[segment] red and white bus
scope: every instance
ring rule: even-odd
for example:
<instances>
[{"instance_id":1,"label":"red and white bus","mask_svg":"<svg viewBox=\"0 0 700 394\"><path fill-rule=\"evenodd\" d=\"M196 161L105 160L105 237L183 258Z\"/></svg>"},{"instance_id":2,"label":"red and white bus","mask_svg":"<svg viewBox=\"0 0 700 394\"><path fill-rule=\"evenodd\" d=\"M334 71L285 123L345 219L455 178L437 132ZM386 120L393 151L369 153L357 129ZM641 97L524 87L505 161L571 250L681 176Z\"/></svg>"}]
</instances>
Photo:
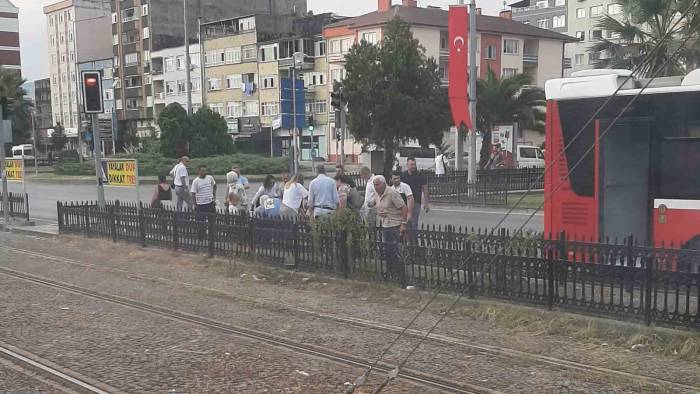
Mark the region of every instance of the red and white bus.
<instances>
[{"instance_id":1,"label":"red and white bus","mask_svg":"<svg viewBox=\"0 0 700 394\"><path fill-rule=\"evenodd\" d=\"M631 234L641 242L651 241L660 246L700 249L700 70L693 71L684 78L664 78L653 81L617 122L613 121L648 81L631 79L625 83L631 72L624 70L588 70L563 79L549 80L546 85L547 107L547 129L546 134L547 168L544 193L552 196L545 206L545 230L547 234L557 234L563 231L570 235L598 240L606 237L624 239ZM623 84L625 85L579 137L574 137L603 104ZM567 175L579 160L580 165ZM600 138L611 125L610 131ZM585 154L592 145L594 150ZM562 154L566 145L571 146Z\"/></svg>"}]
</instances>

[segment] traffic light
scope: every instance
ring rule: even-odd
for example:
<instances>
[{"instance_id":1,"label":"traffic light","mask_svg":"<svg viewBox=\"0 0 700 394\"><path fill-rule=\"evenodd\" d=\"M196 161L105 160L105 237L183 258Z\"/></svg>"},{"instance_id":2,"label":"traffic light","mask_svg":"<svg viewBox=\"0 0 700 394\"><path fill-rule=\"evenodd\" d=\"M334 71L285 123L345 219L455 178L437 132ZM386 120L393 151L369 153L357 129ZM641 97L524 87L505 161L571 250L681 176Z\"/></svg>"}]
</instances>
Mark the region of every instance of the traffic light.
<instances>
[{"instance_id":1,"label":"traffic light","mask_svg":"<svg viewBox=\"0 0 700 394\"><path fill-rule=\"evenodd\" d=\"M102 80L100 71L82 71L82 83L84 103L84 113L89 114L104 113L103 103Z\"/></svg>"},{"instance_id":2,"label":"traffic light","mask_svg":"<svg viewBox=\"0 0 700 394\"><path fill-rule=\"evenodd\" d=\"M314 117L313 115L309 115L308 120L307 118L307 123L309 131L314 131Z\"/></svg>"},{"instance_id":3,"label":"traffic light","mask_svg":"<svg viewBox=\"0 0 700 394\"><path fill-rule=\"evenodd\" d=\"M333 91L331 94L331 103L332 107L336 110L340 110L341 109L343 105L342 100L342 93Z\"/></svg>"}]
</instances>

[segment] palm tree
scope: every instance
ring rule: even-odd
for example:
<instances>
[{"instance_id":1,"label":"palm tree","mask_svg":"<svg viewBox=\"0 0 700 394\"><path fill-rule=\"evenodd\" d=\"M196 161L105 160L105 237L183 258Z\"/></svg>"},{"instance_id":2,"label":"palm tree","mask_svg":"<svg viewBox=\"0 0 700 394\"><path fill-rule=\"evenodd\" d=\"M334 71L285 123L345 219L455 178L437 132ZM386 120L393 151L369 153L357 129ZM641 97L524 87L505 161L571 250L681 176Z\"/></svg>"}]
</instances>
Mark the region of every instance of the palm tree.
<instances>
[{"instance_id":1,"label":"palm tree","mask_svg":"<svg viewBox=\"0 0 700 394\"><path fill-rule=\"evenodd\" d=\"M596 63L596 68L619 68L632 70L641 67L637 75L642 77L683 75L694 68L698 64L700 49L697 38L700 27L700 14L695 0L616 0L622 10L620 19L607 15L599 19L596 28L606 32L588 51L595 53L605 53L607 56ZM678 55L665 64L672 55L690 34L691 37L687 44L682 47Z\"/></svg>"},{"instance_id":2,"label":"palm tree","mask_svg":"<svg viewBox=\"0 0 700 394\"><path fill-rule=\"evenodd\" d=\"M500 123L511 123L516 122L521 129L528 128L544 132L545 95L542 89L531 86L531 77L525 74L519 74L506 78L498 79L493 70L489 69L486 79L477 81L477 129L481 130L483 137L480 165L483 169L489 159L491 148L491 133L494 127Z\"/></svg>"},{"instance_id":3,"label":"palm tree","mask_svg":"<svg viewBox=\"0 0 700 394\"><path fill-rule=\"evenodd\" d=\"M31 109L34 105L25 98L26 92L22 86L26 82L18 71L7 69L0 69L0 97L6 97L13 100L12 107L12 114L10 118L12 122L13 136L13 142L17 144L27 142L30 136L31 124Z\"/></svg>"}]
</instances>

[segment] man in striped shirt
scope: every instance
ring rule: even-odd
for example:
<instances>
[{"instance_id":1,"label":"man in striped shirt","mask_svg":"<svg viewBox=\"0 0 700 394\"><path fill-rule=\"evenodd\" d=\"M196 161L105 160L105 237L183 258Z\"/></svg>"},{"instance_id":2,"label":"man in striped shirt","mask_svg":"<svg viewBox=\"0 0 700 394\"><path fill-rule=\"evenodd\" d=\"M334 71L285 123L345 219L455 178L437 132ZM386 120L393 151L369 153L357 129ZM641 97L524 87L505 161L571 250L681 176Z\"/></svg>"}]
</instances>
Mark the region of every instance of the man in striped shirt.
<instances>
[{"instance_id":1,"label":"man in striped shirt","mask_svg":"<svg viewBox=\"0 0 700 394\"><path fill-rule=\"evenodd\" d=\"M215 213L216 211L215 199L216 191L216 183L213 177L208 174L208 169L205 165L198 168L198 177L192 182L191 191L196 205L195 212L206 213Z\"/></svg>"}]
</instances>

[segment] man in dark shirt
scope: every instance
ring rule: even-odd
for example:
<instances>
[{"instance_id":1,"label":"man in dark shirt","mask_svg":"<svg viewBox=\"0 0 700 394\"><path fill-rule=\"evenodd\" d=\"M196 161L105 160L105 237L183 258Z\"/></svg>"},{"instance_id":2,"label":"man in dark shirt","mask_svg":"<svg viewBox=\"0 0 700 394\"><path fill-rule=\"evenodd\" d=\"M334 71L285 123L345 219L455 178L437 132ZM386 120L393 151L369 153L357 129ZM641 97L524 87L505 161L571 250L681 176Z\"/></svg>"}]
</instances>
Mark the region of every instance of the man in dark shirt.
<instances>
[{"instance_id":1,"label":"man in dark shirt","mask_svg":"<svg viewBox=\"0 0 700 394\"><path fill-rule=\"evenodd\" d=\"M428 213L430 209L427 179L424 174L419 173L417 169L416 161L414 157L409 157L407 161L407 169L409 170L402 174L401 179L404 182L409 185L412 191L414 200L413 210L409 214L410 219L408 225L408 232L411 237L418 230L421 207Z\"/></svg>"}]
</instances>

